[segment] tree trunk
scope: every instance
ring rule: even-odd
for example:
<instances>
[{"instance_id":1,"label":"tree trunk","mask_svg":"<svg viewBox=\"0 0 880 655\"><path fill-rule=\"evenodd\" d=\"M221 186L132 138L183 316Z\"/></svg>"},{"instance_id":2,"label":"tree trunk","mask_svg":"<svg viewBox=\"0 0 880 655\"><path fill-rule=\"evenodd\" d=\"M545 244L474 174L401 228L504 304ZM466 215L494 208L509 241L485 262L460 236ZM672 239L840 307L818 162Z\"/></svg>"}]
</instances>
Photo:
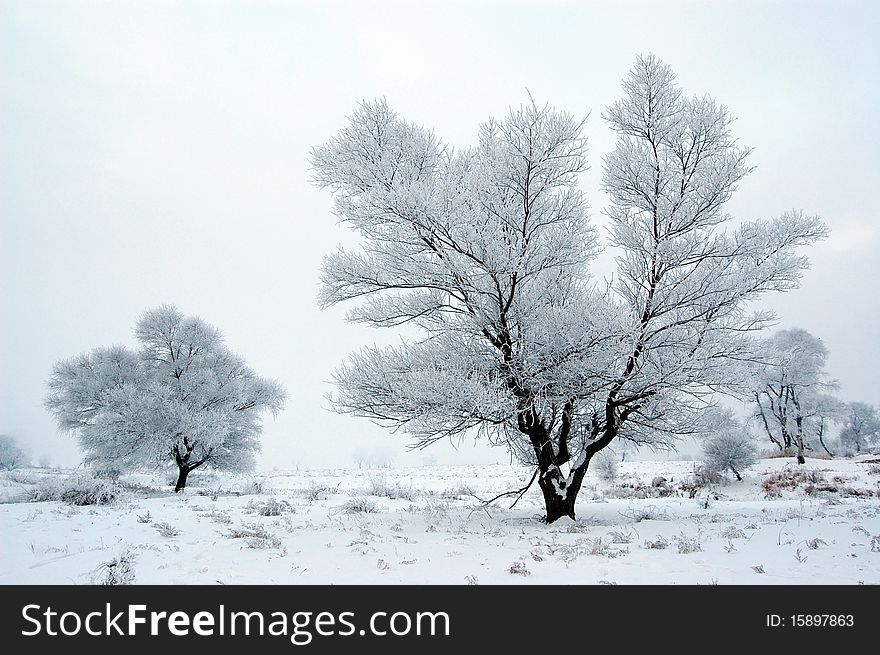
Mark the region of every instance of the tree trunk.
<instances>
[{"instance_id":1,"label":"tree trunk","mask_svg":"<svg viewBox=\"0 0 880 655\"><path fill-rule=\"evenodd\" d=\"M737 480L738 481L742 481L742 477L740 473L732 466L730 466L730 469L734 474Z\"/></svg>"},{"instance_id":2,"label":"tree trunk","mask_svg":"<svg viewBox=\"0 0 880 655\"><path fill-rule=\"evenodd\" d=\"M818 438L821 445L825 451L829 456L834 457L834 453L828 448L824 441L824 431L825 423L823 418L820 423L820 426L818 432Z\"/></svg>"},{"instance_id":3,"label":"tree trunk","mask_svg":"<svg viewBox=\"0 0 880 655\"><path fill-rule=\"evenodd\" d=\"M759 415L761 418L766 432L772 442L782 451L784 451L784 446L782 442L774 436L771 429L762 404L760 400L760 395L756 392L754 395L756 403L759 409Z\"/></svg>"},{"instance_id":4,"label":"tree trunk","mask_svg":"<svg viewBox=\"0 0 880 655\"><path fill-rule=\"evenodd\" d=\"M543 519L549 523L560 520L564 515L574 520L574 498L571 497L566 488L560 495L556 490L552 483L543 478L539 478L538 483L544 496L544 507L547 512L547 516Z\"/></svg>"},{"instance_id":5,"label":"tree trunk","mask_svg":"<svg viewBox=\"0 0 880 655\"><path fill-rule=\"evenodd\" d=\"M181 453L180 444L174 444L171 450L179 470L179 475L175 487L175 493L185 488L188 475L191 471L205 463L211 455L211 449L206 453L201 460L193 461L192 455L198 442L196 441L191 442L184 436L182 443L185 451Z\"/></svg>"},{"instance_id":6,"label":"tree trunk","mask_svg":"<svg viewBox=\"0 0 880 655\"><path fill-rule=\"evenodd\" d=\"M539 473L538 482L541 489L545 505L545 520L548 524L567 516L572 519L576 519L575 509L576 501L592 456L592 452L580 462L579 466L573 467L568 478L564 477L560 469L553 463L543 460L539 462Z\"/></svg>"},{"instance_id":7,"label":"tree trunk","mask_svg":"<svg viewBox=\"0 0 880 655\"><path fill-rule=\"evenodd\" d=\"M180 491L185 488L188 475L191 469L188 467L182 466L184 467L179 467L179 473L177 481L174 489L175 493Z\"/></svg>"},{"instance_id":8,"label":"tree trunk","mask_svg":"<svg viewBox=\"0 0 880 655\"><path fill-rule=\"evenodd\" d=\"M803 432L803 419L799 412L796 418L796 424L797 428L796 432L797 458L798 465L805 464Z\"/></svg>"}]
</instances>

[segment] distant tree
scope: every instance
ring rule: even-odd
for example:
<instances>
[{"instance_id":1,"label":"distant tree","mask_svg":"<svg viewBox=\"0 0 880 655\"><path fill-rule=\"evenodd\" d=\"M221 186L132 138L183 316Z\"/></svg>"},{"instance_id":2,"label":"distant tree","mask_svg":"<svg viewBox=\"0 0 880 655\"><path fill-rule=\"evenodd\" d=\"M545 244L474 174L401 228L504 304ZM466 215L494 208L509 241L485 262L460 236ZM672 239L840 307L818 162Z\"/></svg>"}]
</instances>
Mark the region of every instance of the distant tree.
<instances>
[{"instance_id":1,"label":"distant tree","mask_svg":"<svg viewBox=\"0 0 880 655\"><path fill-rule=\"evenodd\" d=\"M852 402L847 404L844 413L844 424L839 437L841 445L854 450L858 453L867 448L880 442L880 414L875 406L862 402Z\"/></svg>"},{"instance_id":2,"label":"distant tree","mask_svg":"<svg viewBox=\"0 0 880 655\"><path fill-rule=\"evenodd\" d=\"M841 415L843 404L828 393L837 389L838 385L824 370L828 352L823 342L802 328L781 330L763 342L765 362L755 369L755 385L752 396L756 418L771 441L782 451L795 448L798 463L804 463L804 452L813 437L819 440L827 452L831 452L824 443L824 435L827 422Z\"/></svg>"},{"instance_id":3,"label":"distant tree","mask_svg":"<svg viewBox=\"0 0 880 655\"><path fill-rule=\"evenodd\" d=\"M121 347L101 348L54 365L46 405L62 429L76 432L87 463L103 470L123 470L157 466L173 461L179 469L175 492L185 488L189 472L205 464L219 469L246 470L252 468L261 430L260 413L265 410L275 413L283 407L285 394L278 383L256 376L243 359L226 348L219 331L198 318L184 316L175 307L165 306L145 312L136 326L136 336L142 347L136 352Z\"/></svg>"},{"instance_id":4,"label":"distant tree","mask_svg":"<svg viewBox=\"0 0 880 655\"><path fill-rule=\"evenodd\" d=\"M742 480L741 472L754 464L757 460L757 448L754 442L754 437L747 428L737 421L729 414L723 414L724 420L720 421L714 431L703 441L704 464L710 470L719 472L731 471L738 481Z\"/></svg>"},{"instance_id":5,"label":"distant tree","mask_svg":"<svg viewBox=\"0 0 880 655\"><path fill-rule=\"evenodd\" d=\"M8 435L0 435L0 469L9 470L30 465L30 459L26 450L20 446L14 438Z\"/></svg>"},{"instance_id":6,"label":"distant tree","mask_svg":"<svg viewBox=\"0 0 880 655\"><path fill-rule=\"evenodd\" d=\"M577 179L587 166L582 120L532 103L482 125L477 146L452 152L427 130L399 119L384 102L362 104L344 129L312 155L316 184L333 190L337 215L364 238L360 252L340 251L324 260L321 301L325 305L357 300L348 319L386 328L408 324L425 335L422 340L359 352L337 371L336 408L414 434L418 447L475 430L512 451L522 462L535 466L549 522L575 514L575 502L591 459L618 438L659 446L701 429L700 417L715 391L728 385L730 365L751 351L744 333L764 326L771 314L746 315L742 308L766 291L793 289L808 261L793 250L826 234L820 220L792 212L774 220L745 223L731 233L723 232L725 203L748 170L745 151L730 136L728 111L708 98L683 98L670 69L652 57L640 57L625 85L626 96L606 112L619 143L605 161L604 185L611 198L611 245L619 250L617 284L607 289L590 283L587 266L600 248Z\"/></svg>"}]
</instances>

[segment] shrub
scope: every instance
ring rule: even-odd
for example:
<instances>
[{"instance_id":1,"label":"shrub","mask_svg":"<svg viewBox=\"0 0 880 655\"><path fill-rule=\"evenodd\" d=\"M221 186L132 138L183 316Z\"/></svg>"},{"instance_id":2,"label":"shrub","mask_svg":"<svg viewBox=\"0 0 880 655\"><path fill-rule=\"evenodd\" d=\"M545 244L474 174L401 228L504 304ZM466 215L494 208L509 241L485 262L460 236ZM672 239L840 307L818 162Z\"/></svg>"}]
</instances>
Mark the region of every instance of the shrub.
<instances>
[{"instance_id":1,"label":"shrub","mask_svg":"<svg viewBox=\"0 0 880 655\"><path fill-rule=\"evenodd\" d=\"M125 550L121 554L98 566L93 572L94 585L130 585L135 583L135 579L134 564L137 558L137 554L131 550Z\"/></svg>"},{"instance_id":2,"label":"shrub","mask_svg":"<svg viewBox=\"0 0 880 655\"><path fill-rule=\"evenodd\" d=\"M270 495L274 490L271 484L268 480L253 480L242 488L241 493L243 495Z\"/></svg>"},{"instance_id":3,"label":"shrub","mask_svg":"<svg viewBox=\"0 0 880 655\"><path fill-rule=\"evenodd\" d=\"M413 501L417 495L415 490L410 486L403 486L399 483L391 485L387 483L384 477L371 477L367 479L369 483L366 491L367 495L381 497L386 497L390 499L400 499Z\"/></svg>"},{"instance_id":4,"label":"shrub","mask_svg":"<svg viewBox=\"0 0 880 655\"><path fill-rule=\"evenodd\" d=\"M118 481L122 472L118 467L107 465L103 466L96 466L91 468L94 477L107 480L114 482Z\"/></svg>"},{"instance_id":5,"label":"shrub","mask_svg":"<svg viewBox=\"0 0 880 655\"><path fill-rule=\"evenodd\" d=\"M662 536L658 535L657 538L652 541L646 540L645 544L645 548L650 549L657 549L662 550L668 548L669 544L668 540Z\"/></svg>"},{"instance_id":6,"label":"shrub","mask_svg":"<svg viewBox=\"0 0 880 655\"><path fill-rule=\"evenodd\" d=\"M532 574L527 568L524 562L516 561L509 567L508 572L512 574L524 576L528 576Z\"/></svg>"},{"instance_id":7,"label":"shrub","mask_svg":"<svg viewBox=\"0 0 880 655\"><path fill-rule=\"evenodd\" d=\"M172 537L176 536L180 534L180 530L170 524L166 522L158 522L153 524L153 528L157 530L161 536L166 537Z\"/></svg>"},{"instance_id":8,"label":"shrub","mask_svg":"<svg viewBox=\"0 0 880 655\"><path fill-rule=\"evenodd\" d=\"M735 475L737 480L742 480L741 471L753 465L757 460L757 450L750 435L746 432L735 429L726 429L708 438L703 445L703 450L705 457L704 466L709 469L720 472L729 470Z\"/></svg>"},{"instance_id":9,"label":"shrub","mask_svg":"<svg viewBox=\"0 0 880 655\"><path fill-rule=\"evenodd\" d=\"M79 506L96 505L105 505L113 502L121 494L121 488L117 483L110 480L100 479L88 474L79 473L67 477L61 480L56 479L45 481L33 490L31 500L39 502L48 501L59 501Z\"/></svg>"},{"instance_id":10,"label":"shrub","mask_svg":"<svg viewBox=\"0 0 880 655\"><path fill-rule=\"evenodd\" d=\"M463 483L459 483L457 486L443 490L439 495L443 498L456 499L463 496L474 496L474 492L472 488Z\"/></svg>"},{"instance_id":11,"label":"shrub","mask_svg":"<svg viewBox=\"0 0 880 655\"><path fill-rule=\"evenodd\" d=\"M376 504L368 499L358 498L354 498L347 501L337 509L338 511L345 514L374 513L378 511Z\"/></svg>"},{"instance_id":12,"label":"shrub","mask_svg":"<svg viewBox=\"0 0 880 655\"><path fill-rule=\"evenodd\" d=\"M676 539L678 552L680 554L688 554L702 551L701 545L699 537L688 537L684 535L681 535Z\"/></svg>"},{"instance_id":13,"label":"shrub","mask_svg":"<svg viewBox=\"0 0 880 655\"><path fill-rule=\"evenodd\" d=\"M618 472L618 467L616 455L611 451L606 449L599 452L594 458L592 465L598 476L602 480L606 482L612 482L616 479Z\"/></svg>"},{"instance_id":14,"label":"shrub","mask_svg":"<svg viewBox=\"0 0 880 655\"><path fill-rule=\"evenodd\" d=\"M633 532L629 531L625 532L619 531L611 531L608 536L609 536L614 544L627 544L631 543L632 539Z\"/></svg>"},{"instance_id":15,"label":"shrub","mask_svg":"<svg viewBox=\"0 0 880 655\"><path fill-rule=\"evenodd\" d=\"M229 524L232 520L230 515L228 511L222 510L212 510L204 513L204 515L211 519L212 521L223 524Z\"/></svg>"},{"instance_id":16,"label":"shrub","mask_svg":"<svg viewBox=\"0 0 880 655\"><path fill-rule=\"evenodd\" d=\"M261 516L280 516L286 512L294 512L293 508L288 502L283 500L279 501L271 497L263 502L249 502L246 508L247 511L254 511Z\"/></svg>"},{"instance_id":17,"label":"shrub","mask_svg":"<svg viewBox=\"0 0 880 655\"><path fill-rule=\"evenodd\" d=\"M337 494L339 485L333 486L333 487L322 485L317 485L313 482L308 488L304 490L305 497L311 502L314 502L326 498L327 496Z\"/></svg>"},{"instance_id":18,"label":"shrub","mask_svg":"<svg viewBox=\"0 0 880 655\"><path fill-rule=\"evenodd\" d=\"M770 497L775 497L780 496L783 490L794 490L801 486L813 485L813 486L822 484L825 480L823 475L820 471L804 469L785 468L785 469L771 474L763 480L761 486L766 495Z\"/></svg>"},{"instance_id":19,"label":"shrub","mask_svg":"<svg viewBox=\"0 0 880 655\"><path fill-rule=\"evenodd\" d=\"M720 472L704 465L696 466L695 464L693 472L680 483L681 489L688 493L689 498L695 498L701 489L710 484L719 484L722 480L722 476Z\"/></svg>"},{"instance_id":20,"label":"shrub","mask_svg":"<svg viewBox=\"0 0 880 655\"><path fill-rule=\"evenodd\" d=\"M615 499L642 499L663 497L667 497L675 494L675 489L667 485L653 486L655 485L647 486L641 483L626 483L614 485L605 491L605 497Z\"/></svg>"},{"instance_id":21,"label":"shrub","mask_svg":"<svg viewBox=\"0 0 880 655\"><path fill-rule=\"evenodd\" d=\"M281 539L275 534L270 532L263 526L257 523L245 523L239 528L234 528L229 531L226 536L231 539L245 539L248 547L253 549L272 548L282 548Z\"/></svg>"},{"instance_id":22,"label":"shrub","mask_svg":"<svg viewBox=\"0 0 880 655\"><path fill-rule=\"evenodd\" d=\"M722 537L729 540L734 539L745 539L747 536L744 531L740 529L734 525L730 525L722 530L720 534Z\"/></svg>"}]
</instances>

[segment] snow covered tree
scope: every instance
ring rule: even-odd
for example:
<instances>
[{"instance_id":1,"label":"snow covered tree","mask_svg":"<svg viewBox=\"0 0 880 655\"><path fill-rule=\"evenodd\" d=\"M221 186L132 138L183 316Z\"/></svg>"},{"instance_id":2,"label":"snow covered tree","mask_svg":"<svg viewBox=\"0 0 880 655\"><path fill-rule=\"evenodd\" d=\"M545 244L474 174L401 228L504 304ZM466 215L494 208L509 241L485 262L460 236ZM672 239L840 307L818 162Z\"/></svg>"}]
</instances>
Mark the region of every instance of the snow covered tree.
<instances>
[{"instance_id":1,"label":"snow covered tree","mask_svg":"<svg viewBox=\"0 0 880 655\"><path fill-rule=\"evenodd\" d=\"M121 347L103 348L55 364L50 379L46 404L62 429L76 432L87 463L99 467L126 470L172 463L179 469L175 492L185 488L189 472L206 464L220 469L245 470L252 468L261 430L260 413L265 410L275 413L283 407L285 394L278 383L256 376L241 358L226 347L219 331L198 318L185 316L172 306L146 311L137 324L136 335L142 346L137 352Z\"/></svg>"},{"instance_id":2,"label":"snow covered tree","mask_svg":"<svg viewBox=\"0 0 880 655\"><path fill-rule=\"evenodd\" d=\"M617 149L606 159L604 185L611 198L611 245L620 250L618 283L605 287L589 282L588 265L600 247L577 181L587 162L582 122L565 113L530 103L482 126L477 146L452 152L431 132L398 118L384 102L364 103L341 132L312 153L316 184L333 190L337 215L364 238L360 252L340 251L324 260L321 300L326 305L358 300L348 319L382 327L409 325L425 337L391 348L370 348L356 354L337 371L337 408L414 434L418 446L474 430L509 448L525 463L535 466L549 522L575 514L575 502L591 458L618 437L662 447L683 433L697 432L711 393L728 384L727 367L751 349L743 333L764 326L771 314L745 315L741 308L765 291L793 289L808 261L792 251L824 235L821 221L793 212L773 220L743 224L730 235L717 228L728 219L722 209L739 179L747 173L746 154L730 137L728 112L707 98L682 98L669 69L652 57L642 57L626 82L626 97L609 109L606 116L619 136Z\"/></svg>"},{"instance_id":3,"label":"snow covered tree","mask_svg":"<svg viewBox=\"0 0 880 655\"><path fill-rule=\"evenodd\" d=\"M597 236L587 220L585 200L576 183L586 164L582 122L567 114L530 104L511 112L503 121L483 124L477 147L452 153L429 132L399 119L384 102L363 104L343 131L313 155L317 183L335 191L338 216L365 238L361 252L339 252L324 261L322 302L327 305L353 299L363 301L348 314L351 320L378 326L412 325L422 330L427 338L396 347L368 349L353 356L335 375L341 392L335 401L339 409L412 432L421 446L474 429L509 446L522 460L537 465L544 474L539 480L551 520L570 513L553 484L566 483L558 467L570 457L569 441L582 443L586 435L572 433L576 399L590 397L601 382L604 357L613 357L615 311L587 286L586 265L597 251Z\"/></svg>"},{"instance_id":4,"label":"snow covered tree","mask_svg":"<svg viewBox=\"0 0 880 655\"><path fill-rule=\"evenodd\" d=\"M757 450L753 436L748 430L728 412L722 412L716 427L703 441L704 464L709 469L720 473L729 470L735 475L738 481L742 480L741 472L754 464L757 460Z\"/></svg>"},{"instance_id":5,"label":"snow covered tree","mask_svg":"<svg viewBox=\"0 0 880 655\"><path fill-rule=\"evenodd\" d=\"M763 342L764 362L755 369L756 388L751 392L755 410L755 416L771 441L782 451L795 448L798 463L804 463L804 452L813 437L817 438L826 450L824 436L827 422L841 415L843 405L829 393L837 389L837 382L831 379L824 370L828 352L821 340L800 327L778 332Z\"/></svg>"},{"instance_id":6,"label":"snow covered tree","mask_svg":"<svg viewBox=\"0 0 880 655\"><path fill-rule=\"evenodd\" d=\"M862 402L851 402L846 405L843 416L844 424L839 437L841 445L854 450L858 453L868 447L880 442L880 416L875 406Z\"/></svg>"},{"instance_id":7,"label":"snow covered tree","mask_svg":"<svg viewBox=\"0 0 880 655\"><path fill-rule=\"evenodd\" d=\"M8 435L0 435L0 469L5 470L9 470L30 465L30 459L27 453L18 443L14 438Z\"/></svg>"}]
</instances>

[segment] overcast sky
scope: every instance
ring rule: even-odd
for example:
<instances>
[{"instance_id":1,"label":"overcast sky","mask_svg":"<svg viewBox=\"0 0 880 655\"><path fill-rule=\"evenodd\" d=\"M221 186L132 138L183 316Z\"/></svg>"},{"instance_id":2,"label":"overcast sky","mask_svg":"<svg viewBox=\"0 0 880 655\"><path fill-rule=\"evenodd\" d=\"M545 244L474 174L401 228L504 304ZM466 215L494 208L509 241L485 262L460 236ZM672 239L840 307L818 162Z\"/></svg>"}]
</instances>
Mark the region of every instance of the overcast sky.
<instances>
[{"instance_id":1,"label":"overcast sky","mask_svg":"<svg viewBox=\"0 0 880 655\"><path fill-rule=\"evenodd\" d=\"M266 422L262 466L349 466L356 450L398 463L506 461L506 453L467 443L406 454L405 437L327 410L328 379L349 351L389 337L343 321L344 307L320 312L315 302L321 256L355 239L335 223L330 195L309 185L308 152L341 128L359 100L384 97L401 116L430 127L455 147L474 144L479 123L533 97L588 119L591 169L582 179L599 226L607 200L599 189L602 156L612 148L613 136L600 115L621 93L621 84L637 53L653 52L672 66L686 93L711 94L739 117L733 128L742 143L752 147L755 172L743 182L728 209L743 220L773 216L793 207L823 216L832 237L810 253L814 264L797 292L765 297L784 327L801 326L823 339L830 349L829 368L846 400L880 401L877 280L880 267L876 190L880 187L880 14L878 2L365 2L0 2L0 276L0 431L25 440L34 455L48 454L55 463L79 462L74 438L60 433L41 405L52 362L113 342L134 346L133 327L142 310L168 302L217 326L259 374L279 379L290 393L286 412Z\"/></svg>"}]
</instances>

